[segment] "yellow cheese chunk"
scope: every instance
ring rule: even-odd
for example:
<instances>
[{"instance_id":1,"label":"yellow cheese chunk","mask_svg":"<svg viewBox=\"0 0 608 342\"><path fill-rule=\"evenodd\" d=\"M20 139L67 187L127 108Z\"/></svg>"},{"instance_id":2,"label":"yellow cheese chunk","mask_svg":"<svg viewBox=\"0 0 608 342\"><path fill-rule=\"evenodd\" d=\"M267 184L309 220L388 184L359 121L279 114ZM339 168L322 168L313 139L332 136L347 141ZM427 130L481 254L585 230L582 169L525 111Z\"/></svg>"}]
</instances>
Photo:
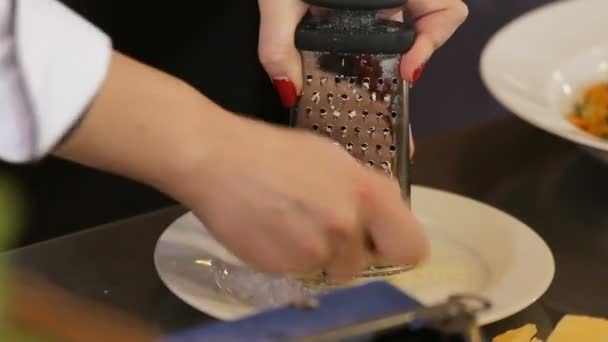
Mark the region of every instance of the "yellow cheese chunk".
<instances>
[{"instance_id":1,"label":"yellow cheese chunk","mask_svg":"<svg viewBox=\"0 0 608 342\"><path fill-rule=\"evenodd\" d=\"M536 325L532 324L528 324L516 329L510 330L498 336L494 337L493 342L530 342L534 338L537 333L537 329Z\"/></svg>"},{"instance_id":2,"label":"yellow cheese chunk","mask_svg":"<svg viewBox=\"0 0 608 342\"><path fill-rule=\"evenodd\" d=\"M608 342L608 320L604 319L585 316L569 315L562 318L546 342Z\"/></svg>"}]
</instances>

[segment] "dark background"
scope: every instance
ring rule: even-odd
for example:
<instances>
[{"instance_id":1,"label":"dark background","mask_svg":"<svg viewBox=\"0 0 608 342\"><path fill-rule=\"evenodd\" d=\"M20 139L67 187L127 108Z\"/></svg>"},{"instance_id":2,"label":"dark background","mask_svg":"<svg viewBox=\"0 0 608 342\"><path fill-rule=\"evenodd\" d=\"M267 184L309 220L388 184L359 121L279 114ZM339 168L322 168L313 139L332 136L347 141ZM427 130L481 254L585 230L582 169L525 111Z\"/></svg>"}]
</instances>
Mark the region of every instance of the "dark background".
<instances>
[{"instance_id":1,"label":"dark background","mask_svg":"<svg viewBox=\"0 0 608 342\"><path fill-rule=\"evenodd\" d=\"M249 114L268 121L286 124L287 112L280 105L271 83L258 62L257 55L258 8L256 0L174 1L149 0L144 2L124 0L64 0L64 2L103 29L113 38L115 48L129 55L183 79L199 89L216 102L230 110ZM171 204L171 200L151 189L131 181L85 168L53 158L49 158L37 164L18 166L0 164L0 172L13 176L23 191L27 205L25 229L20 237L19 245L27 244L156 209ZM478 70L480 52L490 35L517 13L550 1L546 0L469 0L470 15L467 21L452 38L431 60L412 93L411 108L415 137L434 135L503 117L509 114L491 98L481 83Z\"/></svg>"}]
</instances>

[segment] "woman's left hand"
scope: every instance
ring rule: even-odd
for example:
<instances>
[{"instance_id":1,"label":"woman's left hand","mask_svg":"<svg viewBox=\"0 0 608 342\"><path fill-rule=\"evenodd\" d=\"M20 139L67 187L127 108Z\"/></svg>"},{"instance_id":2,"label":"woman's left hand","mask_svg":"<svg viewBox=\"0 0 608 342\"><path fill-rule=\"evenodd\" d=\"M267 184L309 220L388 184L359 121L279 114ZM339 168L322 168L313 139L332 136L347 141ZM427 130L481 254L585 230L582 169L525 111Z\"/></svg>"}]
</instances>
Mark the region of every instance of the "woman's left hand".
<instances>
[{"instance_id":1,"label":"woman's left hand","mask_svg":"<svg viewBox=\"0 0 608 342\"><path fill-rule=\"evenodd\" d=\"M294 105L302 88L302 76L300 55L294 44L296 27L309 9L308 5L300 0L258 0L261 16L259 47L259 58L267 72L273 80L282 101L287 108ZM398 20L402 20L404 12L415 20L415 27L417 36L413 46L403 57L401 68L402 77L407 80L413 85L420 76L425 64L436 50L444 44L464 21L468 15L468 8L462 0L408 0L404 8L384 11L385 16Z\"/></svg>"}]
</instances>

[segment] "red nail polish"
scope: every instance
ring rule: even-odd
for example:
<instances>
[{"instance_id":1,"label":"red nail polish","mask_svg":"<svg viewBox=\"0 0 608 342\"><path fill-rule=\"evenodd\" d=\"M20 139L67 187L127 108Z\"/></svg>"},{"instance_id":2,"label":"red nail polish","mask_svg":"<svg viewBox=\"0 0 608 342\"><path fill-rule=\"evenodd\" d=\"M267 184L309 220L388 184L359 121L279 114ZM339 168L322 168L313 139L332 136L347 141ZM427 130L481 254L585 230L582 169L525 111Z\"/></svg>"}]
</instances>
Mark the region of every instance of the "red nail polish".
<instances>
[{"instance_id":1,"label":"red nail polish","mask_svg":"<svg viewBox=\"0 0 608 342\"><path fill-rule=\"evenodd\" d=\"M421 76L425 66L425 64L422 64L414 71L412 77L411 86L415 86L413 85L418 81Z\"/></svg>"},{"instance_id":2,"label":"red nail polish","mask_svg":"<svg viewBox=\"0 0 608 342\"><path fill-rule=\"evenodd\" d=\"M294 83L286 79L273 79L274 85L279 95L281 101L284 106L288 108L292 107L296 104L297 100L297 92Z\"/></svg>"}]
</instances>

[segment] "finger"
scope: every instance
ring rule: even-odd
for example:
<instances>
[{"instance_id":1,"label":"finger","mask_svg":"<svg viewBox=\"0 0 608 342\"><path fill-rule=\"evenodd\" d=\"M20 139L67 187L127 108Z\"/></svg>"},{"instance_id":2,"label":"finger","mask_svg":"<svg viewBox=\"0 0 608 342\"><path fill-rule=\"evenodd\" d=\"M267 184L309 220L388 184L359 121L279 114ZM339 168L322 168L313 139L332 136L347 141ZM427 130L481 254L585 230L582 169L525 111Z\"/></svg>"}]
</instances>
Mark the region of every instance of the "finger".
<instances>
[{"instance_id":1,"label":"finger","mask_svg":"<svg viewBox=\"0 0 608 342\"><path fill-rule=\"evenodd\" d=\"M325 270L332 281L341 282L347 281L358 274L366 265L367 254L364 228L361 224L356 212L354 211L339 214L338 211L327 212L322 214L329 225L328 230L329 239L331 246L331 258Z\"/></svg>"},{"instance_id":2,"label":"finger","mask_svg":"<svg viewBox=\"0 0 608 342\"><path fill-rule=\"evenodd\" d=\"M380 175L377 182L361 196L362 202L362 208L365 214L369 234L375 247L379 257L385 260L399 264L416 264L426 259L429 254L429 242L421 224L407 207L405 201L401 196L401 192L391 180Z\"/></svg>"},{"instance_id":3,"label":"finger","mask_svg":"<svg viewBox=\"0 0 608 342\"><path fill-rule=\"evenodd\" d=\"M447 40L464 21L468 14L468 9L464 2L457 0L409 0L406 6L408 12L415 20L415 26L417 34L416 40L413 46L404 56L401 65L401 69L402 77L408 80L411 84L415 83L420 76L425 64L431 57L435 50L442 46Z\"/></svg>"},{"instance_id":4,"label":"finger","mask_svg":"<svg viewBox=\"0 0 608 342\"><path fill-rule=\"evenodd\" d=\"M348 281L361 272L366 267L368 254L367 252L362 228L357 234L343 235L335 235L330 238L331 242L332 256L325 270L332 281L340 283Z\"/></svg>"},{"instance_id":5,"label":"finger","mask_svg":"<svg viewBox=\"0 0 608 342\"><path fill-rule=\"evenodd\" d=\"M274 273L306 273L322 270L329 262L331 255L331 247L326 234L319 229L319 221L310 218L308 213L297 210L291 210L281 213L265 211L265 214L258 213L240 214L242 218L235 221L230 221L229 226L240 226L242 222L250 221L249 232L241 232L225 229L218 232L217 238L221 241L242 260L258 271ZM235 235L241 234L240 238Z\"/></svg>"},{"instance_id":6,"label":"finger","mask_svg":"<svg viewBox=\"0 0 608 342\"><path fill-rule=\"evenodd\" d=\"M288 232L282 237L277 238L263 237L265 241L258 244L256 249L258 254L263 254L266 258L260 261L264 264L272 266L272 272L299 274L304 274L322 271L330 261L332 254L332 247L327 237L320 233L316 224L299 224L291 229L284 227Z\"/></svg>"},{"instance_id":7,"label":"finger","mask_svg":"<svg viewBox=\"0 0 608 342\"><path fill-rule=\"evenodd\" d=\"M307 7L301 0L258 0L261 18L258 51L260 61L267 72L274 82L283 104L287 107L293 106L297 100L297 94L302 90L302 82L301 57L295 46L295 31L300 21L306 12Z\"/></svg>"}]
</instances>

